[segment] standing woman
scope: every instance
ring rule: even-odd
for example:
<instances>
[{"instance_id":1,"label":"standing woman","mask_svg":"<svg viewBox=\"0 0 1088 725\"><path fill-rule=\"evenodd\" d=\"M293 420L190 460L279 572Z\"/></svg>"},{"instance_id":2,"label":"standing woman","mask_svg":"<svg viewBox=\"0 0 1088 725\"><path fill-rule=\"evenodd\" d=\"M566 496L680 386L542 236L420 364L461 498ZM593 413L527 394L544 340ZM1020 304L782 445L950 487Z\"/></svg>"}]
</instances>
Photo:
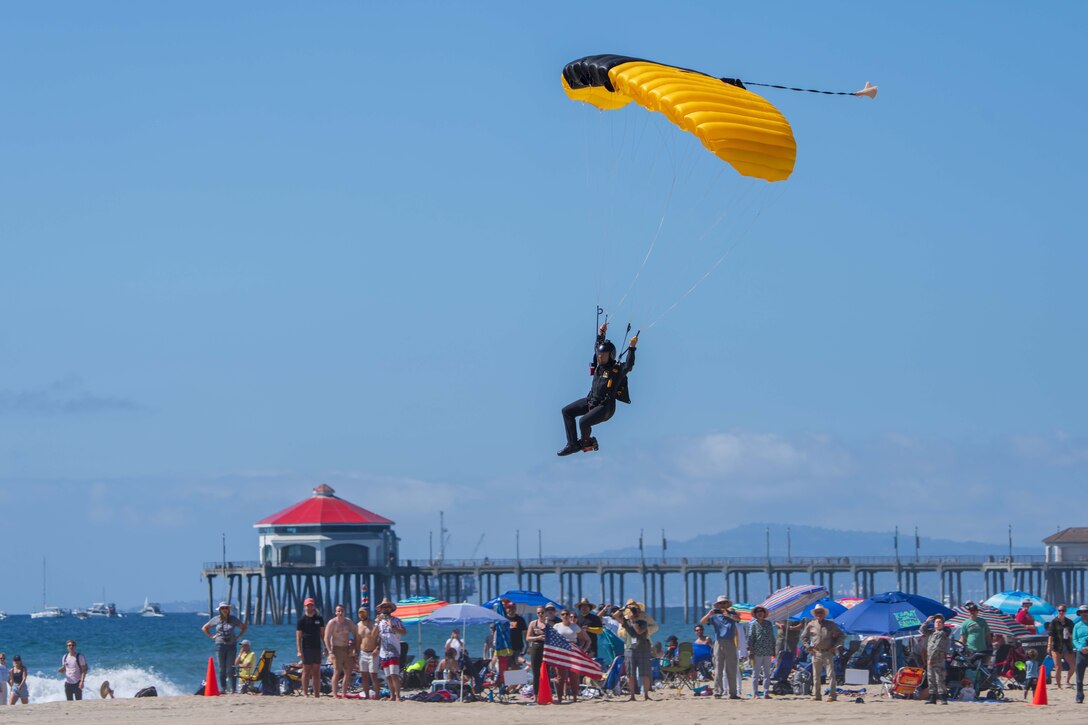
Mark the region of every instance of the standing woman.
<instances>
[{"instance_id":1,"label":"standing woman","mask_svg":"<svg viewBox=\"0 0 1088 725\"><path fill-rule=\"evenodd\" d=\"M561 623L554 626L554 630L561 636L573 647L587 653L590 642L587 633L576 623L574 611L564 609L561 613ZM572 695L574 703L578 701L578 692L581 676L569 668L563 667L558 667L558 688L559 701L562 702L567 691Z\"/></svg>"},{"instance_id":2,"label":"standing woman","mask_svg":"<svg viewBox=\"0 0 1088 725\"><path fill-rule=\"evenodd\" d=\"M1062 688L1061 676L1064 668L1063 664L1068 666L1066 681L1066 686L1071 686L1075 668L1075 655L1072 645L1072 635L1074 622L1066 616L1067 607L1063 604L1057 606L1057 615L1047 626L1049 651L1054 665L1053 672L1054 681L1058 688Z\"/></svg>"},{"instance_id":3,"label":"standing woman","mask_svg":"<svg viewBox=\"0 0 1088 725\"><path fill-rule=\"evenodd\" d=\"M753 620L749 625L748 638L748 653L752 668L752 677L753 698L759 698L759 684L761 673L763 684L763 699L770 699L771 660L774 654L777 633L774 625L767 620L767 610L761 606L757 606L752 610Z\"/></svg>"},{"instance_id":4,"label":"standing woman","mask_svg":"<svg viewBox=\"0 0 1088 725\"><path fill-rule=\"evenodd\" d=\"M9 682L11 689L10 705L14 705L20 702L25 705L28 704L28 673L22 662L20 655L14 655L12 667L9 673Z\"/></svg>"},{"instance_id":5,"label":"standing woman","mask_svg":"<svg viewBox=\"0 0 1088 725\"><path fill-rule=\"evenodd\" d=\"M530 658L530 665L533 676L534 695L539 692L540 680L540 673L543 661L543 648L547 627L550 626L547 619L546 612L543 607L537 607L537 619L529 624L525 638L528 643Z\"/></svg>"}]
</instances>

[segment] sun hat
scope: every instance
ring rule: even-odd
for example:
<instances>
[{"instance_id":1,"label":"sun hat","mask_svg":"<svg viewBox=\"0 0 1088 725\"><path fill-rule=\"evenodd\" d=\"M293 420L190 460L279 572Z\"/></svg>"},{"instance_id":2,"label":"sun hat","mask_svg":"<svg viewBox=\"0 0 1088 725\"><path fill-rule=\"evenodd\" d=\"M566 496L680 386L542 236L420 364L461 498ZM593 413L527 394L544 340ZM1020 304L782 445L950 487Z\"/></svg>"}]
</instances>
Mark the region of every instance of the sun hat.
<instances>
[{"instance_id":1,"label":"sun hat","mask_svg":"<svg viewBox=\"0 0 1088 725\"><path fill-rule=\"evenodd\" d=\"M821 604L817 604L811 610L814 615L818 612L822 612L825 614L827 614L829 610Z\"/></svg>"},{"instance_id":2,"label":"sun hat","mask_svg":"<svg viewBox=\"0 0 1088 725\"><path fill-rule=\"evenodd\" d=\"M114 698L114 693L109 684L108 680L102 682L99 691L101 699Z\"/></svg>"},{"instance_id":3,"label":"sun hat","mask_svg":"<svg viewBox=\"0 0 1088 725\"><path fill-rule=\"evenodd\" d=\"M227 608L231 610L232 606L229 602L225 601L221 601L218 605L217 609Z\"/></svg>"},{"instance_id":4,"label":"sun hat","mask_svg":"<svg viewBox=\"0 0 1088 725\"><path fill-rule=\"evenodd\" d=\"M582 597L577 604L575 608L579 609L584 606L588 607L592 609L595 605L590 602L587 597Z\"/></svg>"},{"instance_id":5,"label":"sun hat","mask_svg":"<svg viewBox=\"0 0 1088 725\"><path fill-rule=\"evenodd\" d=\"M552 603L549 603L544 606L545 611L546 610L551 610L556 611L557 609L556 605Z\"/></svg>"},{"instance_id":6,"label":"sun hat","mask_svg":"<svg viewBox=\"0 0 1088 725\"><path fill-rule=\"evenodd\" d=\"M382 610L387 609L389 613L395 611L397 607L395 603L394 603L386 597L382 601L375 609Z\"/></svg>"},{"instance_id":7,"label":"sun hat","mask_svg":"<svg viewBox=\"0 0 1088 725\"><path fill-rule=\"evenodd\" d=\"M720 604L724 604L728 607L731 607L733 603L728 596L722 595L717 597L715 601L715 606Z\"/></svg>"},{"instance_id":8,"label":"sun hat","mask_svg":"<svg viewBox=\"0 0 1088 725\"><path fill-rule=\"evenodd\" d=\"M1081 604L1076 611L1078 615L1083 614L1088 614L1088 604Z\"/></svg>"},{"instance_id":9,"label":"sun hat","mask_svg":"<svg viewBox=\"0 0 1088 725\"><path fill-rule=\"evenodd\" d=\"M250 641L246 639L247 640L242 640L240 643L241 646L250 646Z\"/></svg>"}]
</instances>

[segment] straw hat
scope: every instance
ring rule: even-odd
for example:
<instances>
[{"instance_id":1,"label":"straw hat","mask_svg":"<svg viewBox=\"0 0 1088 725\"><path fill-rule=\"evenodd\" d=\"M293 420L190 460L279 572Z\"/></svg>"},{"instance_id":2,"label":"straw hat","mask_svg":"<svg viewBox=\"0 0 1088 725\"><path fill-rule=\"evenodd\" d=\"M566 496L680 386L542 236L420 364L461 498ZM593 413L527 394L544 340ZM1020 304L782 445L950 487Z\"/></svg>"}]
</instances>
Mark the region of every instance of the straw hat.
<instances>
[{"instance_id":1,"label":"straw hat","mask_svg":"<svg viewBox=\"0 0 1088 725\"><path fill-rule=\"evenodd\" d=\"M715 606L722 605L726 606L727 608L732 606L733 602L729 598L728 596L723 595L716 598Z\"/></svg>"},{"instance_id":2,"label":"straw hat","mask_svg":"<svg viewBox=\"0 0 1088 725\"><path fill-rule=\"evenodd\" d=\"M382 601L376 608L379 612L384 610L387 613L391 613L397 609L396 604L391 601L387 596Z\"/></svg>"},{"instance_id":3,"label":"straw hat","mask_svg":"<svg viewBox=\"0 0 1088 725\"><path fill-rule=\"evenodd\" d=\"M821 604L817 604L817 605L813 607L811 611L814 615L819 612L821 612L826 615L829 611L825 606Z\"/></svg>"},{"instance_id":4,"label":"straw hat","mask_svg":"<svg viewBox=\"0 0 1088 725\"><path fill-rule=\"evenodd\" d=\"M99 691L101 699L114 698L114 691L110 688L108 680L102 682Z\"/></svg>"},{"instance_id":5,"label":"straw hat","mask_svg":"<svg viewBox=\"0 0 1088 725\"><path fill-rule=\"evenodd\" d=\"M595 607L595 605L589 601L587 597L582 597L576 605L575 609L579 609L584 606L591 608L591 609Z\"/></svg>"}]
</instances>

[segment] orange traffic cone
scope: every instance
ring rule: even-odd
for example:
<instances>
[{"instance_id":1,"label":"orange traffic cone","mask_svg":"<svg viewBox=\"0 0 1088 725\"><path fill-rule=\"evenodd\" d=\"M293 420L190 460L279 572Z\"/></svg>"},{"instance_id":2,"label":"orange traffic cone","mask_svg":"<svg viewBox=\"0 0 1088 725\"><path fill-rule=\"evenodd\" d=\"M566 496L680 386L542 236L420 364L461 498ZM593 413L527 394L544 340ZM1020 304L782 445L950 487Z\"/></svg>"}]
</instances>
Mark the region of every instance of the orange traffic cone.
<instances>
[{"instance_id":1,"label":"orange traffic cone","mask_svg":"<svg viewBox=\"0 0 1088 725\"><path fill-rule=\"evenodd\" d=\"M540 682L536 701L538 705L542 705L553 704L553 698L546 664L542 662L540 676Z\"/></svg>"},{"instance_id":2,"label":"orange traffic cone","mask_svg":"<svg viewBox=\"0 0 1088 725\"><path fill-rule=\"evenodd\" d=\"M1032 703L1033 706L1045 706L1048 704L1045 678L1045 672L1041 671L1037 679L1037 683Z\"/></svg>"},{"instance_id":3,"label":"orange traffic cone","mask_svg":"<svg viewBox=\"0 0 1088 725\"><path fill-rule=\"evenodd\" d=\"M221 694L218 687L214 661L214 657L209 657L206 678L204 696L218 696Z\"/></svg>"}]
</instances>

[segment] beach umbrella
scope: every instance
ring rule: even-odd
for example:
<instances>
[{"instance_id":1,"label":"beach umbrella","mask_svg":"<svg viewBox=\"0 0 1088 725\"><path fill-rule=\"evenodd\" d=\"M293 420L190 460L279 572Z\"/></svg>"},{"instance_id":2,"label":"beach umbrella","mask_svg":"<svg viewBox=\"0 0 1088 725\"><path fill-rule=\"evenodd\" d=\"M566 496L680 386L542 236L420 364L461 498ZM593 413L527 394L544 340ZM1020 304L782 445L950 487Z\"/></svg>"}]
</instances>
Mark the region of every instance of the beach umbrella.
<instances>
[{"instance_id":1,"label":"beach umbrella","mask_svg":"<svg viewBox=\"0 0 1088 725\"><path fill-rule=\"evenodd\" d=\"M870 597L837 617L835 621L845 631L862 635L890 635L917 630L930 615L942 614L947 620L955 616L955 612L936 601L928 598L896 591L892 591Z\"/></svg>"},{"instance_id":2,"label":"beach umbrella","mask_svg":"<svg viewBox=\"0 0 1088 725\"><path fill-rule=\"evenodd\" d=\"M834 619L849 610L846 607L829 597L825 597L809 605L800 613L789 618L792 621L799 621L814 618L811 610L817 606L822 606L828 610L828 619Z\"/></svg>"},{"instance_id":3,"label":"beach umbrella","mask_svg":"<svg viewBox=\"0 0 1088 725\"><path fill-rule=\"evenodd\" d=\"M1013 616L993 607L984 604L979 606L978 614L987 624L992 634L999 634L1008 637L1022 638L1036 635L1030 628L1015 621ZM954 627L961 626L969 618L970 613L962 607L955 607L956 615L947 623Z\"/></svg>"},{"instance_id":4,"label":"beach umbrella","mask_svg":"<svg viewBox=\"0 0 1088 725\"><path fill-rule=\"evenodd\" d=\"M768 613L767 620L773 622L779 622L801 612L809 605L816 601L829 596L827 589L819 585L790 585L776 591L760 604Z\"/></svg>"},{"instance_id":5,"label":"beach umbrella","mask_svg":"<svg viewBox=\"0 0 1088 725\"><path fill-rule=\"evenodd\" d=\"M840 598L835 601L847 609L851 609L862 601L866 601L862 598L854 597L847 597L845 598Z\"/></svg>"},{"instance_id":6,"label":"beach umbrella","mask_svg":"<svg viewBox=\"0 0 1088 725\"><path fill-rule=\"evenodd\" d=\"M422 632L421 623L434 611L448 604L448 602L429 596L418 596L403 599L396 602L396 616L406 625L413 623L417 624L417 640L420 654L422 652Z\"/></svg>"},{"instance_id":7,"label":"beach umbrella","mask_svg":"<svg viewBox=\"0 0 1088 725\"><path fill-rule=\"evenodd\" d=\"M404 624L419 623L423 621L436 610L448 605L448 602L433 597L423 596L417 596L396 601L396 615Z\"/></svg>"},{"instance_id":8,"label":"beach umbrella","mask_svg":"<svg viewBox=\"0 0 1088 725\"><path fill-rule=\"evenodd\" d=\"M742 602L738 603L734 603L733 608L740 616L741 621L751 621L753 618L751 612L755 605L749 603Z\"/></svg>"},{"instance_id":9,"label":"beach umbrella","mask_svg":"<svg viewBox=\"0 0 1088 725\"><path fill-rule=\"evenodd\" d=\"M558 610L564 609L560 604L536 591L528 590L510 590L486 602L482 606L491 608L502 599L507 599L514 603L517 613L522 615L534 613L537 607L552 605Z\"/></svg>"},{"instance_id":10,"label":"beach umbrella","mask_svg":"<svg viewBox=\"0 0 1088 725\"><path fill-rule=\"evenodd\" d=\"M1031 600L1033 604L1029 611L1036 620L1037 633L1045 632L1045 623L1054 618L1057 614L1056 608L1048 602L1037 596L1030 593L1018 590L1010 590L994 595L983 603L1008 614L1015 615L1024 600Z\"/></svg>"},{"instance_id":11,"label":"beach umbrella","mask_svg":"<svg viewBox=\"0 0 1088 725\"><path fill-rule=\"evenodd\" d=\"M423 622L430 625L443 626L451 626L460 625L463 630L469 624L477 625L484 625L494 622L508 622L507 618L493 610L464 602L455 604L449 604L433 611ZM461 686L461 698L462 702L464 685L462 677ZM467 636L464 645L467 649Z\"/></svg>"}]
</instances>

